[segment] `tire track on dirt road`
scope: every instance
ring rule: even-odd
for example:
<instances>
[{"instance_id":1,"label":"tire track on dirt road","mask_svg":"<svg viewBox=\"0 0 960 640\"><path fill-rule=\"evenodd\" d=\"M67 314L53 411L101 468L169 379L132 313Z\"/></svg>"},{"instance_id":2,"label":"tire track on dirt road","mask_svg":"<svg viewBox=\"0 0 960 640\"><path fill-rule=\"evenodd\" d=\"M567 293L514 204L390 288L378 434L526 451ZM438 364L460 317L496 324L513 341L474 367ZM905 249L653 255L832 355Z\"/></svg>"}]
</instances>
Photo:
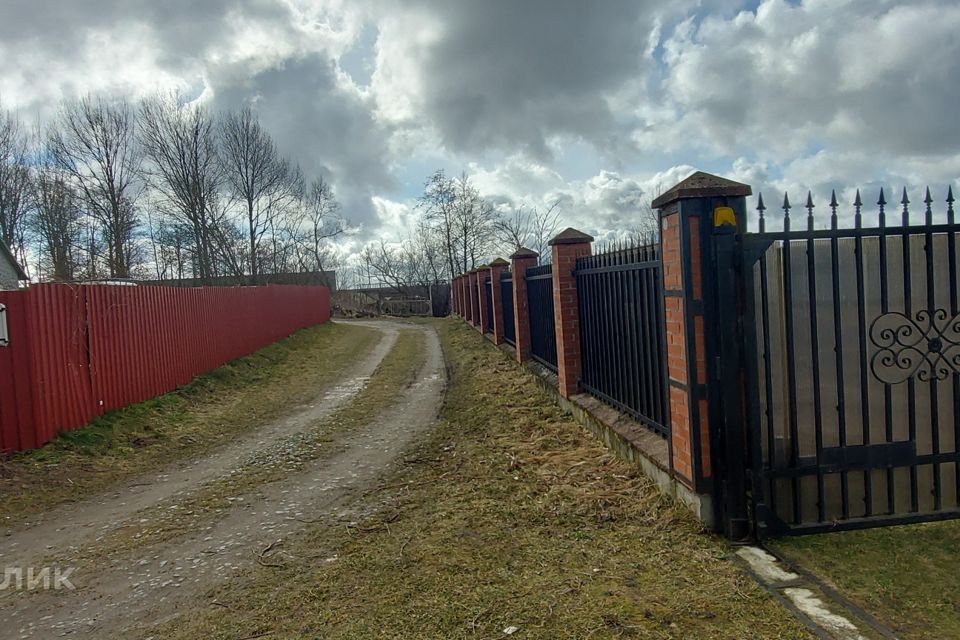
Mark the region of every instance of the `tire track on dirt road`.
<instances>
[{"instance_id":1,"label":"tire track on dirt road","mask_svg":"<svg viewBox=\"0 0 960 640\"><path fill-rule=\"evenodd\" d=\"M205 456L176 462L168 468L135 478L108 492L48 511L32 518L27 525L16 527L0 540L0 566L32 566L48 555L68 553L96 536L102 536L142 509L185 492L230 472L246 457L276 441L304 430L317 421L324 419L362 390L369 378L395 343L399 329L397 325L389 324L375 325L366 323L383 334L378 343L345 372L343 381L321 392L314 401L290 415L252 431Z\"/></svg>"},{"instance_id":2,"label":"tire track on dirt road","mask_svg":"<svg viewBox=\"0 0 960 640\"><path fill-rule=\"evenodd\" d=\"M316 460L282 480L263 485L232 506L212 525L166 541L111 556L93 571L84 571L82 578L74 575L78 591L42 592L18 598L2 614L7 629L19 638L61 637L119 638L142 633L142 628L188 612L202 601L202 595L240 570L259 563L285 562L281 541L312 523L350 516L366 492L399 460L403 452L432 427L440 410L446 383L446 372L439 340L432 328L374 322L364 323L395 334L400 326L423 332L426 358L413 383L401 391L390 406L358 428L333 435L332 454Z\"/></svg>"}]
</instances>

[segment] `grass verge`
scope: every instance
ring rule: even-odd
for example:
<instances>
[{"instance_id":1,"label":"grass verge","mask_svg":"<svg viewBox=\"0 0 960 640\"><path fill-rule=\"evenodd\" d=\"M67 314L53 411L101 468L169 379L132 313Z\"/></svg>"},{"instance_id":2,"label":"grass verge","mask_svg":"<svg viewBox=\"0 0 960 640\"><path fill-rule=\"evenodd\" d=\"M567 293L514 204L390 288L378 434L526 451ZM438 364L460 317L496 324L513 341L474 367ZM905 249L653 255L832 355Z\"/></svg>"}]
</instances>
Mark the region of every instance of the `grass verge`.
<instances>
[{"instance_id":1,"label":"grass verge","mask_svg":"<svg viewBox=\"0 0 960 640\"><path fill-rule=\"evenodd\" d=\"M540 391L531 375L517 367L469 327L452 320L438 323L452 378L442 417L427 441L372 496L378 502L396 504L348 528L312 525L283 545L287 553L298 561L279 567L254 567L211 593L194 611L145 631L143 635L170 639L259 637L282 638L497 638L514 626L517 638L808 638L807 631L730 560L730 549L719 539L704 533L692 516L666 498L635 467L615 458Z\"/></svg>"},{"instance_id":2,"label":"grass verge","mask_svg":"<svg viewBox=\"0 0 960 640\"><path fill-rule=\"evenodd\" d=\"M945 638L960 638L960 562L960 520L900 526L781 539L769 545L793 562L819 576L905 639L938 640Z\"/></svg>"},{"instance_id":3,"label":"grass verge","mask_svg":"<svg viewBox=\"0 0 960 640\"><path fill-rule=\"evenodd\" d=\"M116 483L183 458L194 457L270 419L281 416L314 397L322 387L335 383L347 368L356 361L358 353L369 351L381 337L379 332L363 327L329 323L300 332L201 376L176 391L102 416L82 428L63 434L41 449L21 452L0 460L0 525L12 525L39 511L95 493Z\"/></svg>"}]
</instances>

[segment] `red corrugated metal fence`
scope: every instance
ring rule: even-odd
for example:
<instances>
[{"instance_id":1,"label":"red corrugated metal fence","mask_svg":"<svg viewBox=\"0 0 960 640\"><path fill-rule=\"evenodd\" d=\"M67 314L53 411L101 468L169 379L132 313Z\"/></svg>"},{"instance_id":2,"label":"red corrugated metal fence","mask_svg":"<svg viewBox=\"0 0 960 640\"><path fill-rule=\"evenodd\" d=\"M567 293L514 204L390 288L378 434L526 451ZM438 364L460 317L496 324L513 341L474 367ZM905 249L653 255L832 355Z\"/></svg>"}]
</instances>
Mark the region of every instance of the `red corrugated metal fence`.
<instances>
[{"instance_id":1,"label":"red corrugated metal fence","mask_svg":"<svg viewBox=\"0 0 960 640\"><path fill-rule=\"evenodd\" d=\"M14 451L42 446L60 432L83 426L97 415L171 391L194 377L276 341L297 330L329 320L329 293L326 287L276 285L228 288L183 288L141 286L41 284L19 291L0 291L0 303L5 306L10 345L0 348L0 451Z\"/></svg>"}]
</instances>

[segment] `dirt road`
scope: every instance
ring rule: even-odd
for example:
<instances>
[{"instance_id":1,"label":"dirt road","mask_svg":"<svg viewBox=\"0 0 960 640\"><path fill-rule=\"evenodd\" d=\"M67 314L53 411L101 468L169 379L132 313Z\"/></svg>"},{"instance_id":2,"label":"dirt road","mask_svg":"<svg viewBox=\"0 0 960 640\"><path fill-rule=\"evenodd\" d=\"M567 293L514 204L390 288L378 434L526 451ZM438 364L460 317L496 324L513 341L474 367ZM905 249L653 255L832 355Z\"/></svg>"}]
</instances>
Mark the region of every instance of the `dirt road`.
<instances>
[{"instance_id":1,"label":"dirt road","mask_svg":"<svg viewBox=\"0 0 960 640\"><path fill-rule=\"evenodd\" d=\"M214 453L141 478L106 494L49 512L0 540L0 567L45 567L53 557L67 568L74 553L80 555L117 530L144 521L143 515L159 505L173 510L213 482L239 472L242 466L284 447L297 447L298 439L325 418L354 401L404 329L423 332L426 357L413 382L385 409L362 427L334 433L326 454L278 480L231 497L224 508L217 507L214 519L184 535L154 543L137 544L98 559L92 565L79 567L69 577L76 590L6 591L0 598L0 638L121 637L136 628L188 612L199 596L247 565L284 562L283 539L310 523L349 518L361 495L386 473L408 447L434 423L441 405L447 377L436 332L429 328L379 321L364 323L384 333L378 345L354 366L345 380L333 388L320 391L315 402L287 419L268 425Z\"/></svg>"}]
</instances>

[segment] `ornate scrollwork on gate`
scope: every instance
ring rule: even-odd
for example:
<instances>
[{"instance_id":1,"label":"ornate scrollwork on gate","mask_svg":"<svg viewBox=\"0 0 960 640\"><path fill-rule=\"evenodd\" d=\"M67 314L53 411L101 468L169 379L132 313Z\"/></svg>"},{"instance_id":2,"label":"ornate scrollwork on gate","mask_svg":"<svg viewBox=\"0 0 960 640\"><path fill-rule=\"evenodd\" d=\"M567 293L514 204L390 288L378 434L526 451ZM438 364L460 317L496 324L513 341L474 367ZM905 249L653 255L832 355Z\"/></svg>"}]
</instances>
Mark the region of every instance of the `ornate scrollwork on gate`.
<instances>
[{"instance_id":1,"label":"ornate scrollwork on gate","mask_svg":"<svg viewBox=\"0 0 960 640\"><path fill-rule=\"evenodd\" d=\"M947 379L952 373L960 373L960 313L951 319L945 309L937 309L932 312L924 309L916 312L913 319L901 312L889 312L876 318L870 326L870 339L877 349L871 360L871 369L876 378L887 384L898 384L915 376L922 382Z\"/></svg>"}]
</instances>

